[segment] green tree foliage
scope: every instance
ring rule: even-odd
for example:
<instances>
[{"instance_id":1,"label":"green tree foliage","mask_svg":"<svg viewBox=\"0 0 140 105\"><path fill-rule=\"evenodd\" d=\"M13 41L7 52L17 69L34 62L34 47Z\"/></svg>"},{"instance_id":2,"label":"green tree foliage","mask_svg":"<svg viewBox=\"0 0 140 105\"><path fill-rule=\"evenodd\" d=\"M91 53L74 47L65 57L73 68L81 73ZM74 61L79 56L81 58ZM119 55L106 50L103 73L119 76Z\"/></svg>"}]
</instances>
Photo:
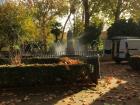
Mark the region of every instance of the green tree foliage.
<instances>
[{"instance_id":1,"label":"green tree foliage","mask_svg":"<svg viewBox=\"0 0 140 105\"><path fill-rule=\"evenodd\" d=\"M96 24L96 25L101 23L99 22L103 22L103 18L101 19L99 19L100 15L99 17L100 11L102 11L104 0L79 0L81 1L81 5L80 2L78 6L77 4L76 13L75 11L74 26L74 35L76 36L80 35L83 31L84 30L85 32L86 28L87 28L92 25L92 23Z\"/></svg>"},{"instance_id":2,"label":"green tree foliage","mask_svg":"<svg viewBox=\"0 0 140 105\"><path fill-rule=\"evenodd\" d=\"M77 16L74 22L74 37L77 37L82 34L82 33L84 29L84 24L80 18L78 17Z\"/></svg>"},{"instance_id":3,"label":"green tree foliage","mask_svg":"<svg viewBox=\"0 0 140 105\"><path fill-rule=\"evenodd\" d=\"M68 15L66 20L64 24L64 26L62 30L61 40L63 40L64 35L66 26L67 26L67 24L70 19L73 13L73 16L77 10L78 9L80 8L78 8L79 6L80 1L78 0L68 0L68 6L69 4L68 8L69 7Z\"/></svg>"},{"instance_id":4,"label":"green tree foliage","mask_svg":"<svg viewBox=\"0 0 140 105\"><path fill-rule=\"evenodd\" d=\"M47 36L50 34L51 28L51 24L55 21L58 16L62 16L66 13L68 8L67 7L66 1L64 0L39 0L41 1L37 0L39 1L34 2L34 7L36 11L35 15L36 23L40 31L41 39L43 39L44 43L46 43Z\"/></svg>"},{"instance_id":5,"label":"green tree foliage","mask_svg":"<svg viewBox=\"0 0 140 105\"><path fill-rule=\"evenodd\" d=\"M93 25L89 26L85 31L83 35L80 37L80 42L84 44L90 44L94 41L92 40L97 40L98 39L102 29L102 24L98 26L97 27L94 23Z\"/></svg>"},{"instance_id":6,"label":"green tree foliage","mask_svg":"<svg viewBox=\"0 0 140 105\"><path fill-rule=\"evenodd\" d=\"M8 41L6 42L12 45L16 44L22 41L24 36L29 37L30 35L30 37L35 35L35 33L37 33L35 25L33 21L30 13L26 8L24 5L20 4L19 5L13 2L8 2L1 5L0 6L0 37L4 39L2 40Z\"/></svg>"},{"instance_id":7,"label":"green tree foliage","mask_svg":"<svg viewBox=\"0 0 140 105\"><path fill-rule=\"evenodd\" d=\"M121 19L122 18L124 18L125 14L131 14L131 17L135 19L137 19L140 15L139 11L140 7L140 1L138 0L104 0L107 2L104 2L102 11L104 11L104 13L107 13L111 19L113 17L115 22L116 21L117 21Z\"/></svg>"},{"instance_id":8,"label":"green tree foliage","mask_svg":"<svg viewBox=\"0 0 140 105\"><path fill-rule=\"evenodd\" d=\"M106 0L106 3L104 3L103 10L104 12L108 14L111 19L113 17L114 20L117 21L120 19L121 12L122 13L125 9L126 4L127 6L126 2L127 4L126 0Z\"/></svg>"},{"instance_id":9,"label":"green tree foliage","mask_svg":"<svg viewBox=\"0 0 140 105\"><path fill-rule=\"evenodd\" d=\"M90 21L91 17L96 16L98 16L96 15L100 13L99 12L104 10L105 8L104 9L106 2L106 0L82 0L83 7L84 13L84 17L85 29L85 31L87 27L88 29L88 25L89 26L91 22Z\"/></svg>"},{"instance_id":10,"label":"green tree foliage","mask_svg":"<svg viewBox=\"0 0 140 105\"><path fill-rule=\"evenodd\" d=\"M126 16L128 16L129 13L131 17L135 19L137 18L139 19L140 14L139 9L140 11L140 1L138 0L81 0L81 1L83 5L82 10L83 8L83 18L85 26L85 29L89 26L91 22L91 18L97 16L102 12L102 13L104 16L109 18L109 21L112 20L116 22L117 21L118 21L123 18L130 18Z\"/></svg>"},{"instance_id":11,"label":"green tree foliage","mask_svg":"<svg viewBox=\"0 0 140 105\"><path fill-rule=\"evenodd\" d=\"M51 33L54 35L55 35L55 41L56 43L59 39L58 38L60 35L62 31L61 32L62 27L61 23L57 22L56 22L53 24L52 25Z\"/></svg>"},{"instance_id":12,"label":"green tree foliage","mask_svg":"<svg viewBox=\"0 0 140 105\"><path fill-rule=\"evenodd\" d=\"M112 25L108 30L108 37L110 38L116 36L139 36L140 38L140 24L135 22L135 21L132 20L134 19L124 20L126 19L123 19L119 20L119 21L112 24Z\"/></svg>"}]
</instances>

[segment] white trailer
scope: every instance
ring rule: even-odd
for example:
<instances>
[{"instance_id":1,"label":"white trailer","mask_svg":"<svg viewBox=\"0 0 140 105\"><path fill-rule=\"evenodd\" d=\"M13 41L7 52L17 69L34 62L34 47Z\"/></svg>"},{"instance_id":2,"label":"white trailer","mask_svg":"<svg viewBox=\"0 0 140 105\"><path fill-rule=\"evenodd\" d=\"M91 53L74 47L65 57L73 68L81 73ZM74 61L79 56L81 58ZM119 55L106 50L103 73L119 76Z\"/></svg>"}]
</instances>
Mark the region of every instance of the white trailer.
<instances>
[{"instance_id":1,"label":"white trailer","mask_svg":"<svg viewBox=\"0 0 140 105\"><path fill-rule=\"evenodd\" d=\"M118 63L122 62L120 61L128 60L131 56L136 55L140 55L140 38L136 37L125 37L117 36L119 37L114 37L109 40L108 39L105 43L105 48L104 52L105 56L107 53L109 56L109 53L111 57L112 55L112 59L116 61Z\"/></svg>"}]
</instances>

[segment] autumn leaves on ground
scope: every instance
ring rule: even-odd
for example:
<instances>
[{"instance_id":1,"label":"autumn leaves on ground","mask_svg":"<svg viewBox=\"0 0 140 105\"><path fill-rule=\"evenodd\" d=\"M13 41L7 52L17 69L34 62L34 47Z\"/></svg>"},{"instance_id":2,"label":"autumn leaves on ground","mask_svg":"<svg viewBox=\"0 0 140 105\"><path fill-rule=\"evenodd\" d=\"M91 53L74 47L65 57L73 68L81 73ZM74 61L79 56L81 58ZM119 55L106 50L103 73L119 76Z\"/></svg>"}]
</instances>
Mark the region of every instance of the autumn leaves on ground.
<instances>
[{"instance_id":1,"label":"autumn leaves on ground","mask_svg":"<svg viewBox=\"0 0 140 105\"><path fill-rule=\"evenodd\" d=\"M117 64L110 62L112 63L101 63L101 80L100 78L99 83L96 87L94 86L87 86L89 87L82 86L84 87L78 86L70 86L66 87L60 86L52 86L44 88L33 88L33 87L21 89L22 88L14 89L1 89L0 92L0 105L140 105L140 72L131 69L128 65L129 64L121 64L117 65Z\"/></svg>"}]
</instances>

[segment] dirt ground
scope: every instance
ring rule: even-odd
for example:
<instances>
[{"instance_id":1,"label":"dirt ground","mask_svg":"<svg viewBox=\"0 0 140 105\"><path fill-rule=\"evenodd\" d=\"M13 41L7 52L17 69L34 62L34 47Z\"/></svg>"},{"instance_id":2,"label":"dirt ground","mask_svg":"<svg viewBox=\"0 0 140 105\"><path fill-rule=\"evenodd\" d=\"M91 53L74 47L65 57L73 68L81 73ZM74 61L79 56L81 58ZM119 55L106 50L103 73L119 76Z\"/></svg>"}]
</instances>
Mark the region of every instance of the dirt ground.
<instances>
[{"instance_id":1,"label":"dirt ground","mask_svg":"<svg viewBox=\"0 0 140 105\"><path fill-rule=\"evenodd\" d=\"M52 86L43 88L37 87L24 88L6 89L1 89L0 92L0 105L140 105L140 72L133 70L125 63L117 65L115 63L109 62L107 63L101 63L101 80L100 78L99 83L96 87L94 86L87 86L89 87L83 86L69 86L65 87L61 86Z\"/></svg>"}]
</instances>

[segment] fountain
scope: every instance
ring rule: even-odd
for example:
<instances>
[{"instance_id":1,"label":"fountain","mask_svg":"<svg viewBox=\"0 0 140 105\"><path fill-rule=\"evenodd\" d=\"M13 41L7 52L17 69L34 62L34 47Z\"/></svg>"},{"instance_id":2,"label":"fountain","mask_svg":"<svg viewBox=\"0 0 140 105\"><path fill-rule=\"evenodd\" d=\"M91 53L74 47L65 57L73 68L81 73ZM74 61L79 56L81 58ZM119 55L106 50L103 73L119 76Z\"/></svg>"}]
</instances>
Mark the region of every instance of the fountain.
<instances>
[{"instance_id":1,"label":"fountain","mask_svg":"<svg viewBox=\"0 0 140 105\"><path fill-rule=\"evenodd\" d=\"M69 55L74 55L74 54L75 50L74 52L73 39L73 34L71 30L69 30L67 34L67 43L66 54Z\"/></svg>"},{"instance_id":2,"label":"fountain","mask_svg":"<svg viewBox=\"0 0 140 105\"><path fill-rule=\"evenodd\" d=\"M28 57L21 59L22 64L20 65L11 65L5 66L5 65L0 67L0 87L3 86L22 86L26 85L33 86L38 85L38 86L47 84L49 85L55 83L73 84L74 83L93 83L97 84L100 77L100 66L99 57L94 55L90 56L83 54L83 51L85 52L86 51L81 49L81 45L77 43L76 42L74 46L73 38L73 34L71 30L69 30L67 34L67 45L58 42L55 47L56 53L52 52L52 56L49 57L49 55L43 56L41 55L40 57L34 56ZM66 53L60 53L64 51ZM77 52L82 52L77 54Z\"/></svg>"}]
</instances>

